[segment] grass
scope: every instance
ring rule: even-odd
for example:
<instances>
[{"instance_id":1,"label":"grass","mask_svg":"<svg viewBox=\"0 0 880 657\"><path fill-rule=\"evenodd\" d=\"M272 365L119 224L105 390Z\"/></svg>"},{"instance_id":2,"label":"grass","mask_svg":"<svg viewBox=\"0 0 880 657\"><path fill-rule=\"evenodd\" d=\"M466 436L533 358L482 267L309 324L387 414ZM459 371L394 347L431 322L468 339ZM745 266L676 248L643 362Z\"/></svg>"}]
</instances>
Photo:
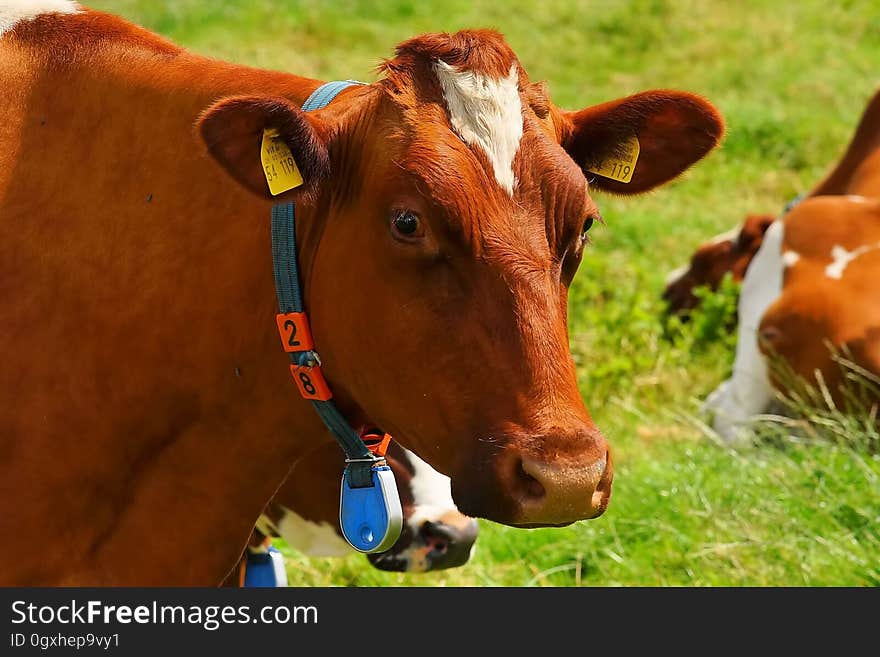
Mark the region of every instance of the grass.
<instances>
[{"instance_id":1,"label":"grass","mask_svg":"<svg viewBox=\"0 0 880 657\"><path fill-rule=\"evenodd\" d=\"M593 242L574 284L570 300L571 339L586 403L615 448L616 476L612 506L601 519L563 529L517 530L484 522L474 560L462 569L414 576L380 573L357 554L345 559L308 559L287 549L293 585L425 585L429 586L660 585L860 586L880 584L880 459L846 441L800 440L787 425L775 424L777 440L729 449L707 438L694 413L698 404L729 372L733 350L715 315L726 313L723 297L702 321L671 333L662 324L660 294L665 273L682 262L703 240L740 222L747 212L776 212L794 195L810 187L842 151L868 98L877 87L880 56L880 5L870 0L819 2L608 0L601 2L385 1L339 1L227 0L220 4L191 0L96 0L90 5L123 15L200 53L316 77L374 79L373 68L400 41L420 32L495 26L506 36L533 80L546 79L556 103L572 109L654 87L681 88L708 96L727 118L724 145L680 180L644 197L597 199L608 224L592 229Z\"/></svg>"}]
</instances>

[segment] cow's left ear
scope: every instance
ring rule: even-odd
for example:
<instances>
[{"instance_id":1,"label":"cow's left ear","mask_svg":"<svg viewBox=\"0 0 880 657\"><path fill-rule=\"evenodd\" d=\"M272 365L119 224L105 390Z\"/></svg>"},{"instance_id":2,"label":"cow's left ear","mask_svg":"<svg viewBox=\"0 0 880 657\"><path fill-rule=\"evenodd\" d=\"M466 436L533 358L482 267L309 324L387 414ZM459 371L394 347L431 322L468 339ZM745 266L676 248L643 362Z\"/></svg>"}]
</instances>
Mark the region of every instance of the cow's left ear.
<instances>
[{"instance_id":1,"label":"cow's left ear","mask_svg":"<svg viewBox=\"0 0 880 657\"><path fill-rule=\"evenodd\" d=\"M689 93L665 90L653 90L572 112L561 112L557 115L562 123L560 134L562 146L581 167L594 188L625 195L643 192L673 179L704 156L717 144L724 132L724 122L716 108L705 99ZM631 173L626 168L634 157L633 138L638 139L638 155Z\"/></svg>"},{"instance_id":2,"label":"cow's left ear","mask_svg":"<svg viewBox=\"0 0 880 657\"><path fill-rule=\"evenodd\" d=\"M300 195L313 193L330 172L330 160L320 124L285 99L261 97L231 97L219 101L203 112L197 123L198 131L212 157L237 181L247 189L262 197L280 201L292 200ZM285 152L274 148L272 152L277 159L274 166L265 167L261 154L265 130L270 130L289 152L302 179L302 185L274 196L266 177L281 176L282 188L291 174Z\"/></svg>"}]
</instances>

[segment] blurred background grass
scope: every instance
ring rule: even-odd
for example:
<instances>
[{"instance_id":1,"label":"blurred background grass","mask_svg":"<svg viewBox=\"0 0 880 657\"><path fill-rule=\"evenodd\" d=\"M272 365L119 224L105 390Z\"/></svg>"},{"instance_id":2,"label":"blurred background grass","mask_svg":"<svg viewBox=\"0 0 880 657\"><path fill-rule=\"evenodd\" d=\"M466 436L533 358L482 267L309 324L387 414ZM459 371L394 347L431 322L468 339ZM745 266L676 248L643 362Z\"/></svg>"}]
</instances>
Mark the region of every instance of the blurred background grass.
<instances>
[{"instance_id":1,"label":"blurred background grass","mask_svg":"<svg viewBox=\"0 0 880 657\"><path fill-rule=\"evenodd\" d=\"M596 228L570 297L571 340L586 404L614 446L616 475L612 506L602 518L563 529L519 530L484 522L473 560L462 569L422 575L385 574L371 568L360 554L344 559L308 559L286 547L291 585L880 585L880 462L876 454L840 441L803 440L781 425L771 429L782 439L732 450L705 438L695 413L698 402L729 373L733 344L712 317L670 334L663 330L659 297L666 272L684 262L699 242L740 222L748 212L778 212L790 198L811 186L844 148L866 102L880 81L880 5L872 0L782 2L699 0L514 1L414 0L313 2L290 0L94 0L88 5L124 16L204 55L326 79L375 79L374 68L401 41L421 32L492 26L503 32L533 80L546 80L556 104L573 109L656 86L683 89L709 97L727 118L727 134L723 146L680 180L651 194L630 199L598 197L607 224ZM708 313L726 313L731 305L722 299Z\"/></svg>"}]
</instances>

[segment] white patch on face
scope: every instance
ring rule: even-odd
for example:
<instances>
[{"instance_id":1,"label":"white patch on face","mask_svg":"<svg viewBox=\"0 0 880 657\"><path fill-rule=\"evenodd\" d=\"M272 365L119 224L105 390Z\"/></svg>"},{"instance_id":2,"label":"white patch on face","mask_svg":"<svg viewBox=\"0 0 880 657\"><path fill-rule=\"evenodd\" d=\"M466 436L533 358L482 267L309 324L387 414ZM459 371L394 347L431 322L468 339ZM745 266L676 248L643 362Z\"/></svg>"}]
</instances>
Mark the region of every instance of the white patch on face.
<instances>
[{"instance_id":1,"label":"white patch on face","mask_svg":"<svg viewBox=\"0 0 880 657\"><path fill-rule=\"evenodd\" d=\"M852 261L870 251L880 248L880 242L874 244L861 246L852 251L847 251L844 247L837 245L833 246L831 250L832 263L827 266L825 270L825 275L831 279L841 279L847 267Z\"/></svg>"},{"instance_id":2,"label":"white patch on face","mask_svg":"<svg viewBox=\"0 0 880 657\"><path fill-rule=\"evenodd\" d=\"M676 283L686 275L690 268L690 265L683 265L668 273L665 283L667 287Z\"/></svg>"},{"instance_id":3,"label":"white patch on face","mask_svg":"<svg viewBox=\"0 0 880 657\"><path fill-rule=\"evenodd\" d=\"M452 127L466 144L479 147L490 160L496 181L511 197L517 182L513 170L513 164L523 132L522 109L518 89L518 72L516 64L512 65L507 77L496 79L471 71L461 71L439 59L434 67L444 95Z\"/></svg>"},{"instance_id":4,"label":"white patch on face","mask_svg":"<svg viewBox=\"0 0 880 657\"><path fill-rule=\"evenodd\" d=\"M734 244L742 230L742 226L738 226L716 236L709 240L708 244L715 245L727 242ZM686 275L690 268L690 263L677 268L667 274L665 284L667 287L673 285Z\"/></svg>"},{"instance_id":5,"label":"white patch on face","mask_svg":"<svg viewBox=\"0 0 880 657\"><path fill-rule=\"evenodd\" d=\"M451 480L446 476L438 472L412 452L408 450L404 450L414 472L410 485L414 501L414 513L407 521L413 531L417 534L422 524L426 521L437 522L445 514L451 511L458 511L451 494Z\"/></svg>"},{"instance_id":6,"label":"white patch on face","mask_svg":"<svg viewBox=\"0 0 880 657\"><path fill-rule=\"evenodd\" d=\"M782 261L785 268L788 268L793 266L800 260L800 256L797 252L788 250L790 251L785 251L782 255Z\"/></svg>"},{"instance_id":7,"label":"white patch on face","mask_svg":"<svg viewBox=\"0 0 880 657\"><path fill-rule=\"evenodd\" d=\"M709 395L703 406L704 411L714 412L713 428L724 440L734 440L753 416L766 411L773 399L773 390L769 378L767 365L758 345L758 327L766 310L781 295L784 265L781 249L784 232L783 221L775 221L766 232L762 244L751 263L743 281L738 307L739 316L737 346L732 376Z\"/></svg>"},{"instance_id":8,"label":"white patch on face","mask_svg":"<svg viewBox=\"0 0 880 657\"><path fill-rule=\"evenodd\" d=\"M340 536L335 527L326 522L316 523L306 520L288 508L280 506L283 514L280 520L272 525L275 530L290 546L307 555L319 557L337 557L346 556L352 553L352 549L344 539Z\"/></svg>"},{"instance_id":9,"label":"white patch on face","mask_svg":"<svg viewBox=\"0 0 880 657\"><path fill-rule=\"evenodd\" d=\"M0 0L0 36L20 22L30 20L42 15L54 13L71 14L80 11L79 5L71 0Z\"/></svg>"},{"instance_id":10,"label":"white patch on face","mask_svg":"<svg viewBox=\"0 0 880 657\"><path fill-rule=\"evenodd\" d=\"M403 449L414 470L414 475L410 483L414 499L414 507L413 512L406 522L414 536L419 536L424 522L439 522L451 513L460 513L451 497L451 480L435 470L413 453ZM409 555L408 572L420 572L426 570L429 564L424 554L428 548L422 547L417 543L403 554ZM472 557L476 543L472 543L468 559Z\"/></svg>"},{"instance_id":11,"label":"white patch on face","mask_svg":"<svg viewBox=\"0 0 880 657\"><path fill-rule=\"evenodd\" d=\"M708 243L715 245L727 242L734 243L737 239L742 229L742 225L731 229L712 238Z\"/></svg>"}]
</instances>

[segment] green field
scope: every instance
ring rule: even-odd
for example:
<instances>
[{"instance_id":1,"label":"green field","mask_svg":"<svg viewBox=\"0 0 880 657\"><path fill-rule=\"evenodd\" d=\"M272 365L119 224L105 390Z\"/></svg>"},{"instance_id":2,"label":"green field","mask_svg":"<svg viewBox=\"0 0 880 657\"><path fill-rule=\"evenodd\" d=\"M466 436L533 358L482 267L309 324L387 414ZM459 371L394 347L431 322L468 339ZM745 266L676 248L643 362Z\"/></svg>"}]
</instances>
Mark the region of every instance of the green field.
<instances>
[{"instance_id":1,"label":"green field","mask_svg":"<svg viewBox=\"0 0 880 657\"><path fill-rule=\"evenodd\" d=\"M681 0L494 2L488 0L299 2L292 0L98 0L87 4L125 16L200 53L325 79L374 79L373 67L400 41L420 32L491 26L503 31L533 80L546 80L556 104L571 109L655 87L679 88L708 96L727 118L727 135L721 147L677 182L643 197L627 198L596 197L607 223L597 227L570 295L571 339L585 402L614 447L616 476L611 507L602 518L563 529L519 530L484 522L473 561L461 569L421 575L386 574L372 569L361 555L340 559L306 559L287 549L292 585L564 586L655 585L855 586L880 584L880 458L875 451L789 437L777 427L777 440L752 447L724 448L705 435L695 414L699 402L730 370L734 342L717 328L725 303L683 331L663 332L660 297L665 273L681 263L701 241L740 222L748 212L777 212L790 198L812 185L843 149L865 104L880 80L880 4L872 0L782 2Z\"/></svg>"}]
</instances>

